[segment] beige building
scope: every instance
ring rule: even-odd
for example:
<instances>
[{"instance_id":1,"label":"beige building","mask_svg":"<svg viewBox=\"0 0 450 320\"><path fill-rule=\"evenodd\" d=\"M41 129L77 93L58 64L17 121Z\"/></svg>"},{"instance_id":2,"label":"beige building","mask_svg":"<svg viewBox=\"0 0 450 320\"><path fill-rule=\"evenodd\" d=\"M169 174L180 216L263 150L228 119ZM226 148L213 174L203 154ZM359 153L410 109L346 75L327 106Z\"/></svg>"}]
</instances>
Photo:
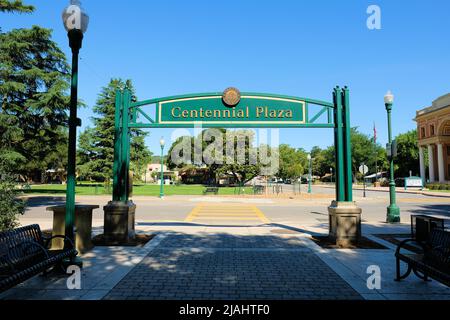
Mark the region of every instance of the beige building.
<instances>
[{"instance_id":1,"label":"beige building","mask_svg":"<svg viewBox=\"0 0 450 320\"><path fill-rule=\"evenodd\" d=\"M423 180L427 182L427 175L430 182L437 182L444 183L450 181L450 93L435 100L430 107L417 111L415 121L417 122L420 166L420 173ZM428 175L426 174L424 156L425 148L428 152L429 168Z\"/></svg>"},{"instance_id":2,"label":"beige building","mask_svg":"<svg viewBox=\"0 0 450 320\"><path fill-rule=\"evenodd\" d=\"M148 183L158 182L159 183L161 168L161 164L149 164L148 163L147 168L145 175L143 175L142 180ZM172 179L178 180L178 171L172 171L168 170L167 166L163 164L163 172L165 183L169 184Z\"/></svg>"}]
</instances>

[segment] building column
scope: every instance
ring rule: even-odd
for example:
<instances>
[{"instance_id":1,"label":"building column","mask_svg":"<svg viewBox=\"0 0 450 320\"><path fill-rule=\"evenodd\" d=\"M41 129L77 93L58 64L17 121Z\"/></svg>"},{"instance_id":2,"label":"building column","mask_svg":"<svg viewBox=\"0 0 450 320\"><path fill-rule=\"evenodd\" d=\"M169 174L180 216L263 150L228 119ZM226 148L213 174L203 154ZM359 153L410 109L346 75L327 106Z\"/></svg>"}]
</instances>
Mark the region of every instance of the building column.
<instances>
[{"instance_id":1,"label":"building column","mask_svg":"<svg viewBox=\"0 0 450 320\"><path fill-rule=\"evenodd\" d=\"M420 176L422 179L424 186L426 183L426 174L425 169L424 152L424 147L420 146L419 147L419 153L420 171Z\"/></svg>"},{"instance_id":2,"label":"building column","mask_svg":"<svg viewBox=\"0 0 450 320\"><path fill-rule=\"evenodd\" d=\"M428 149L429 167L429 175L430 183L431 183L435 182L435 178L434 163L433 145L428 145Z\"/></svg>"},{"instance_id":3,"label":"building column","mask_svg":"<svg viewBox=\"0 0 450 320\"><path fill-rule=\"evenodd\" d=\"M438 143L440 144L437 144L438 168L439 183L445 183L445 176L444 157L443 147L442 143Z\"/></svg>"}]
</instances>

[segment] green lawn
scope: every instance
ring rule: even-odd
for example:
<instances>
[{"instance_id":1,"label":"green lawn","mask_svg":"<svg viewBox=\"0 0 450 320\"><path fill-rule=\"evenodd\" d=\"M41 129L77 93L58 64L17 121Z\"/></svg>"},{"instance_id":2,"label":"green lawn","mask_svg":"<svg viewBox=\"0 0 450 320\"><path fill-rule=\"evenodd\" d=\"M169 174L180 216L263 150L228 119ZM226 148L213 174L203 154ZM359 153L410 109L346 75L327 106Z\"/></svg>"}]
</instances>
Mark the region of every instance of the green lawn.
<instances>
[{"instance_id":1,"label":"green lawn","mask_svg":"<svg viewBox=\"0 0 450 320\"><path fill-rule=\"evenodd\" d=\"M203 195L205 187L201 185L182 185L178 186L170 185L164 185L164 194L168 196L173 195ZM24 194L35 194L58 195L64 195L66 191L66 185L32 185L30 190L24 190ZM76 195L105 195L112 193L106 191L103 185L97 185L85 183L76 186ZM160 185L135 185L133 188L133 195L140 196L159 196L160 192ZM237 188L231 187L219 188L219 195L233 195L238 193ZM244 187L241 194L253 194L253 187Z\"/></svg>"}]
</instances>

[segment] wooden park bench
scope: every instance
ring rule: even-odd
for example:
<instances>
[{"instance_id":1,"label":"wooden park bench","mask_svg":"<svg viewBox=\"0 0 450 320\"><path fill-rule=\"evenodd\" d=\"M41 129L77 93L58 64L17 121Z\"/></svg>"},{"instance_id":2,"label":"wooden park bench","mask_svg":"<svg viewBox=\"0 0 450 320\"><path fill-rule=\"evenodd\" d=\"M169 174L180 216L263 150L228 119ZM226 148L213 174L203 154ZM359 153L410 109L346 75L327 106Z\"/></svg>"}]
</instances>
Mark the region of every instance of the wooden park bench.
<instances>
[{"instance_id":1,"label":"wooden park bench","mask_svg":"<svg viewBox=\"0 0 450 320\"><path fill-rule=\"evenodd\" d=\"M206 194L212 193L216 195L218 194L219 190L219 188L217 187L208 187L203 191L203 195L208 195Z\"/></svg>"},{"instance_id":2,"label":"wooden park bench","mask_svg":"<svg viewBox=\"0 0 450 320\"><path fill-rule=\"evenodd\" d=\"M51 267L61 266L62 260L73 258L78 254L74 247L73 242L64 236L55 236L48 238L44 238L40 229L39 225L31 225L4 232L0 232L0 292L7 290L40 273L46 274ZM49 250L48 246L54 238L63 238L71 244L71 248L60 250Z\"/></svg>"},{"instance_id":3,"label":"wooden park bench","mask_svg":"<svg viewBox=\"0 0 450 320\"><path fill-rule=\"evenodd\" d=\"M431 231L428 241L424 242L413 239L409 239L402 242L398 245L395 255L396 257L396 281L399 281L409 276L412 270L421 280L428 281L429 277L450 287L450 232L444 230L439 228L436 228ZM407 243L411 243L417 245L420 253L410 254L402 253L401 250ZM400 270L400 261L407 263L408 268L405 274L401 275Z\"/></svg>"}]
</instances>

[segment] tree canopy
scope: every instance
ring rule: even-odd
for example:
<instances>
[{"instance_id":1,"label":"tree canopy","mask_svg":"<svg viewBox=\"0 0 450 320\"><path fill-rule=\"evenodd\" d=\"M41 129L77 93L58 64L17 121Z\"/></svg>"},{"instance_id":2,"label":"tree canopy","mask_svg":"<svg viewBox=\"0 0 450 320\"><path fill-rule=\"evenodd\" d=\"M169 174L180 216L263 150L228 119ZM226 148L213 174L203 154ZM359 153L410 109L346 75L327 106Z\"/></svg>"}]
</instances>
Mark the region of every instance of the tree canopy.
<instances>
[{"instance_id":1,"label":"tree canopy","mask_svg":"<svg viewBox=\"0 0 450 320\"><path fill-rule=\"evenodd\" d=\"M405 133L400 134L396 137L398 154L396 160L395 158L396 169L395 173L397 177L408 177L411 171L413 175L419 175L419 156L418 143L417 130L412 130Z\"/></svg>"},{"instance_id":2,"label":"tree canopy","mask_svg":"<svg viewBox=\"0 0 450 320\"><path fill-rule=\"evenodd\" d=\"M270 152L264 148L254 146L255 135L253 131L249 130L237 130L233 131L224 129L205 129L196 137L186 136L180 137L173 143L169 150L167 161L168 167L172 169L177 168L185 168L193 165L202 166L206 165L208 169L208 181L215 184L221 175L231 175L240 183L246 183L258 175L263 174L270 169L270 164L265 162L266 158L271 156Z\"/></svg>"},{"instance_id":3,"label":"tree canopy","mask_svg":"<svg viewBox=\"0 0 450 320\"><path fill-rule=\"evenodd\" d=\"M279 178L286 179L295 179L301 177L308 169L307 153L302 149L296 149L289 146L285 144L281 144L278 149L279 153L279 169L277 175Z\"/></svg>"},{"instance_id":4,"label":"tree canopy","mask_svg":"<svg viewBox=\"0 0 450 320\"><path fill-rule=\"evenodd\" d=\"M93 128L88 128L80 134L78 152L78 173L81 178L99 181L108 181L113 177L114 147L115 125L115 95L117 89L129 89L134 95L134 90L131 80L111 79L108 85L101 90L93 110L96 115L92 119L94 124ZM144 139L149 134L139 129L131 129L130 157L130 166L136 178L142 176L147 164L151 161L151 153L145 145Z\"/></svg>"},{"instance_id":5,"label":"tree canopy","mask_svg":"<svg viewBox=\"0 0 450 320\"><path fill-rule=\"evenodd\" d=\"M26 177L37 179L41 178L46 169L54 169L55 159L64 159L62 146L67 144L67 111L69 103L68 91L69 87L69 68L64 54L51 38L51 30L34 26L30 29L14 29L8 32L0 32L0 170L4 172L14 171ZM31 6L26 6L20 1L1 1L0 11L7 12L30 12L34 10Z\"/></svg>"},{"instance_id":6,"label":"tree canopy","mask_svg":"<svg viewBox=\"0 0 450 320\"><path fill-rule=\"evenodd\" d=\"M35 10L34 6L30 5L25 5L22 0L13 0L15 1L7 0L0 0L0 12L7 12L26 13L30 13L34 11Z\"/></svg>"}]
</instances>

